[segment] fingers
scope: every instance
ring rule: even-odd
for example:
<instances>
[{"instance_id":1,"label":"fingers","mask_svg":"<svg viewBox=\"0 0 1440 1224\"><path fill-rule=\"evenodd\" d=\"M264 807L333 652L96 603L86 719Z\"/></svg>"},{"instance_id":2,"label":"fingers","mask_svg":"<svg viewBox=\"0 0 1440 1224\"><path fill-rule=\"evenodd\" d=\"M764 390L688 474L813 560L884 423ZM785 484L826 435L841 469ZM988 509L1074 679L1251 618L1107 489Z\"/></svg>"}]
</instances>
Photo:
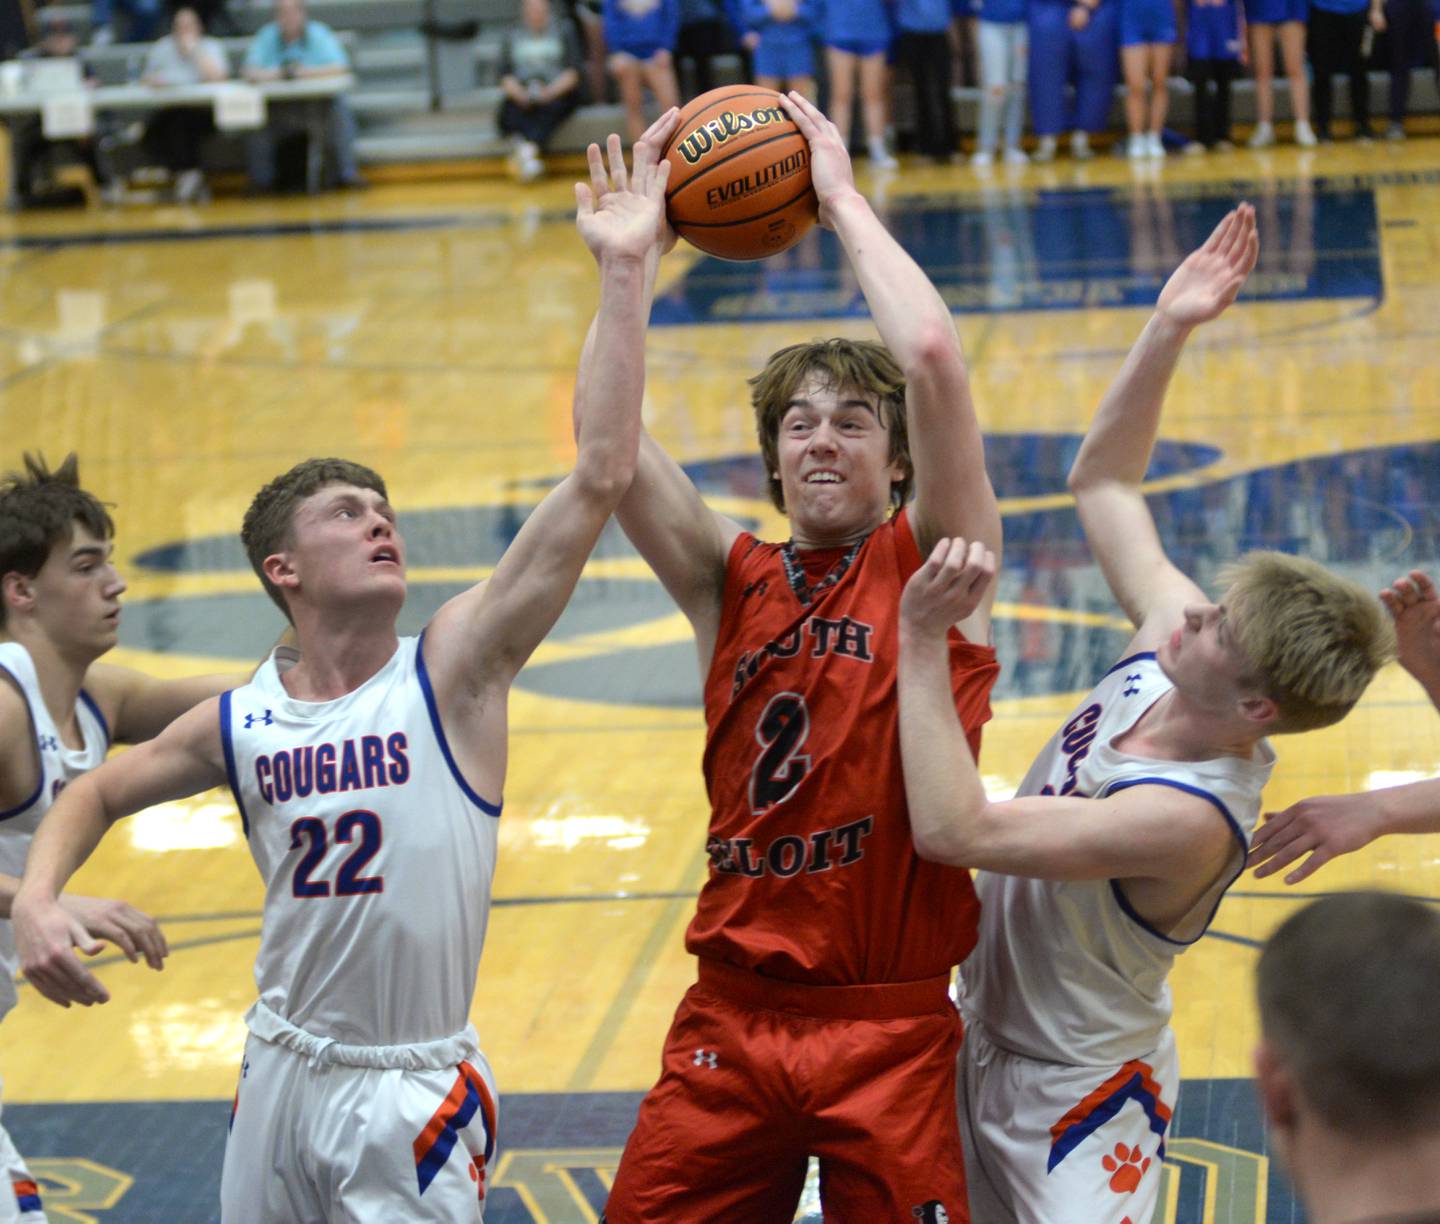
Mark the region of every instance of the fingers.
<instances>
[{"instance_id":1,"label":"fingers","mask_svg":"<svg viewBox=\"0 0 1440 1224\"><path fill-rule=\"evenodd\" d=\"M590 189L596 205L609 192L609 181L606 172L602 153L598 145L592 142L587 148L587 163L590 176Z\"/></svg>"},{"instance_id":2,"label":"fingers","mask_svg":"<svg viewBox=\"0 0 1440 1224\"><path fill-rule=\"evenodd\" d=\"M62 955L52 958L43 969L27 970L26 977L44 997L67 1008L72 1002L86 1006L109 1001L109 995L96 977L86 969L73 952L67 949Z\"/></svg>"},{"instance_id":3,"label":"fingers","mask_svg":"<svg viewBox=\"0 0 1440 1224\"><path fill-rule=\"evenodd\" d=\"M618 134L612 133L607 139L607 148L611 183L616 191L628 191L628 175L624 159L622 141Z\"/></svg>"},{"instance_id":4,"label":"fingers","mask_svg":"<svg viewBox=\"0 0 1440 1224\"><path fill-rule=\"evenodd\" d=\"M810 102L797 92L779 95L781 104L807 141L812 143L820 137L826 120L822 112Z\"/></svg>"},{"instance_id":5,"label":"fingers","mask_svg":"<svg viewBox=\"0 0 1440 1224\"><path fill-rule=\"evenodd\" d=\"M647 155L651 154L658 159L679 125L681 110L677 107L672 107L659 117L644 133L635 147L635 156L638 168L641 149L647 149Z\"/></svg>"},{"instance_id":6,"label":"fingers","mask_svg":"<svg viewBox=\"0 0 1440 1224\"><path fill-rule=\"evenodd\" d=\"M582 182L576 182L575 189L577 212L577 220L594 212L594 199L590 187Z\"/></svg>"},{"instance_id":7,"label":"fingers","mask_svg":"<svg viewBox=\"0 0 1440 1224\"><path fill-rule=\"evenodd\" d=\"M1220 250L1224 241L1235 222L1237 215L1236 210L1232 210L1224 216L1203 245L1201 249L1207 252L1216 252Z\"/></svg>"},{"instance_id":8,"label":"fingers","mask_svg":"<svg viewBox=\"0 0 1440 1224\"><path fill-rule=\"evenodd\" d=\"M1440 598L1435 585L1428 575L1419 570L1412 570L1408 576L1410 580L1419 592L1420 598L1430 600Z\"/></svg>"},{"instance_id":9,"label":"fingers","mask_svg":"<svg viewBox=\"0 0 1440 1224\"><path fill-rule=\"evenodd\" d=\"M90 934L96 937L96 941L91 941L90 946L78 944L87 955L96 955L101 949L98 939L108 940L121 950L131 963L136 963L140 954L130 932L119 921L108 921L90 922L89 927Z\"/></svg>"}]
</instances>

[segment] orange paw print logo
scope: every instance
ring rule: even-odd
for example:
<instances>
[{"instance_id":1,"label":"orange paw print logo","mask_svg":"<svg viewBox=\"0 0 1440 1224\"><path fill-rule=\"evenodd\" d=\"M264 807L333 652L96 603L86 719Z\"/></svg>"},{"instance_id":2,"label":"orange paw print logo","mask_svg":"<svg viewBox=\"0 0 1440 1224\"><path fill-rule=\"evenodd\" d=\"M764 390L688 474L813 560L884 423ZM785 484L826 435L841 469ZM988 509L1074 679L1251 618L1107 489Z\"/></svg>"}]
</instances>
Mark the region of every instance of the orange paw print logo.
<instances>
[{"instance_id":1,"label":"orange paw print logo","mask_svg":"<svg viewBox=\"0 0 1440 1224\"><path fill-rule=\"evenodd\" d=\"M1115 1146L1113 1155L1106 1155L1102 1161L1104 1169L1111 1174L1109 1181L1110 1189L1119 1194L1134 1193L1151 1162L1149 1156L1142 1159L1139 1147L1127 1147L1123 1142Z\"/></svg>"}]
</instances>

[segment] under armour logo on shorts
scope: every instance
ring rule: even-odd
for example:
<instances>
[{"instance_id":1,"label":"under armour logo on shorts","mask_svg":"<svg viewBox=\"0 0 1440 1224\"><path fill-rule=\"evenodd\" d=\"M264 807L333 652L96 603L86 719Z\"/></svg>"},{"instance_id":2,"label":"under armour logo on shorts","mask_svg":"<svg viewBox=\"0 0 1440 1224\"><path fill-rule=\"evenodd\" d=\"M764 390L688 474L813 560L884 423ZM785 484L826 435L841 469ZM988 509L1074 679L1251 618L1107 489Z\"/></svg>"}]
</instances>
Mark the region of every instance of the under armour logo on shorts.
<instances>
[{"instance_id":1,"label":"under armour logo on shorts","mask_svg":"<svg viewBox=\"0 0 1440 1224\"><path fill-rule=\"evenodd\" d=\"M716 1069L718 1065L718 1051L701 1049L697 1049L693 1056L693 1065L697 1067L706 1066L710 1069Z\"/></svg>"},{"instance_id":2,"label":"under armour logo on shorts","mask_svg":"<svg viewBox=\"0 0 1440 1224\"><path fill-rule=\"evenodd\" d=\"M244 729L250 729L258 722L262 725L268 726L274 724L274 719L272 715L271 710L267 708L262 714L258 715L251 713L245 714Z\"/></svg>"}]
</instances>

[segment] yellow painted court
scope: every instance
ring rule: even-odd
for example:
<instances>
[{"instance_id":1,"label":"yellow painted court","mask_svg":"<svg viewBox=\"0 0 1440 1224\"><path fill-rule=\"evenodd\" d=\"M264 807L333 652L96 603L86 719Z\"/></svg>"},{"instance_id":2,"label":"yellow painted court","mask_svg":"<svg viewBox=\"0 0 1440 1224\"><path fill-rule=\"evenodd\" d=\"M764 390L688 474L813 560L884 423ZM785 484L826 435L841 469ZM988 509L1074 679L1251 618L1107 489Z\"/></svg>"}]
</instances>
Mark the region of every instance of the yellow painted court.
<instances>
[{"instance_id":1,"label":"yellow painted court","mask_svg":"<svg viewBox=\"0 0 1440 1224\"><path fill-rule=\"evenodd\" d=\"M570 221L571 184L559 177L526 193L493 180L386 186L330 199L0 217L0 460L79 450L83 480L114 506L127 605L117 661L165 673L246 667L281 628L238 548L239 517L261 483L308 455L343 454L384 474L411 549L412 629L451 592L486 575L524 515L571 463L570 390L597 280ZM1240 304L1191 343L1168 403L1154 478L1166 540L1202 579L1244 547L1300 549L1378 587L1411 566L1440 570L1440 138L1224 154L1139 170L1113 157L980 178L966 168L912 168L867 188L955 306L1008 531L996 630L1005 671L981 766L995 792L1013 788L1054 726L1124 644L1122 627L1076 532L1063 482L1070 455L1165 276L1237 198L1258 206L1262 263ZM698 681L688 627L618 532L607 533L572 606L515 691L495 907L471 1016L520 1126L503 1144L494 1202L498 1220L593 1220L626 1130L614 1122L652 1082L669 1017L694 973L681 939L707 868ZM147 1220L215 1218L219 1159L179 1157L197 1186L189 1200L156 1197L175 1154L140 1132L182 1116L218 1152L242 1046L263 895L228 794L218 792L126 821L75 884L162 915L174 953L162 975L114 962L101 970L112 1004L62 1013L27 989L0 1037L6 1123L32 1134L54 1219ZM650 342L646 424L719 506L778 538L785 528L764 497L744 381L776 347L820 334L872 335L853 308L859 291L830 244L816 240L768 265L718 265L682 248L666 261ZM1257 945L1304 893L1373 883L1440 901L1440 841L1390 840L1328 867L1298 890L1244 876L1173 978L1185 1092L1165 1216L1182 1221L1295 1220L1238 1128L1258 1126L1242 1091L1256 1030L1249 983ZM1341 727L1285 740L1266 804L1440 774L1440 719L1405 673L1391 667ZM54 1112L50 1106L208 1102L199 1113Z\"/></svg>"}]
</instances>

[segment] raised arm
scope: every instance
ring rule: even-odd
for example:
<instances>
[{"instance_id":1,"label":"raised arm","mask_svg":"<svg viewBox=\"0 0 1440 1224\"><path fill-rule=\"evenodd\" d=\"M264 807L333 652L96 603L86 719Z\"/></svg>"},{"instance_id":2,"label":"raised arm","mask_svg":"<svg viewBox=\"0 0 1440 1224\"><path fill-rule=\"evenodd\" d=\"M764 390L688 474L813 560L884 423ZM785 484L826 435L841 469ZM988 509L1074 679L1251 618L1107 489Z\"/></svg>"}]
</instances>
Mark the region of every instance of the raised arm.
<instances>
[{"instance_id":1,"label":"raised arm","mask_svg":"<svg viewBox=\"0 0 1440 1224\"><path fill-rule=\"evenodd\" d=\"M980 588L993 579L994 562L982 545L942 540L908 583L902 596L898 674L901 748L909 816L916 849L922 858L954 865L1047 879L1144 879L1212 881L1235 852L1231 835L1206 801L1165 786L1135 786L1103 800L1064 796L1034 796L999 802L989 801L960 724L949 685L947 630L975 606Z\"/></svg>"},{"instance_id":2,"label":"raised arm","mask_svg":"<svg viewBox=\"0 0 1440 1224\"><path fill-rule=\"evenodd\" d=\"M226 778L219 735L218 700L211 699L182 717L156 738L113 759L67 786L43 820L31 844L22 881L11 908L23 973L45 997L66 1007L73 1001L86 1005L109 1000L108 992L82 964L73 949L92 954L100 949L84 920L64 904L61 894L67 881L91 855L111 823L149 806L194 794L223 783ZM156 969L160 961L147 955Z\"/></svg>"},{"instance_id":3,"label":"raised arm","mask_svg":"<svg viewBox=\"0 0 1440 1224\"><path fill-rule=\"evenodd\" d=\"M1114 595L1137 628L1151 625L1150 633L1169 632L1185 604L1205 600L1202 591L1168 559L1141 489L1157 433L1165 394L1185 342L1193 328L1218 316L1235 298L1259 255L1253 207L1243 203L1225 217L1203 246L1188 257L1163 288L1155 311L1102 401L1069 474L1069 484L1089 546L1099 562Z\"/></svg>"},{"instance_id":4,"label":"raised arm","mask_svg":"<svg viewBox=\"0 0 1440 1224\"><path fill-rule=\"evenodd\" d=\"M855 271L880 337L906 377L907 421L916 492L910 515L923 556L941 538L955 536L981 542L999 557L1001 546L1001 517L985 465L982 436L971 395L968 372L950 310L924 271L891 235L856 188L848 154L834 124L800 94L792 92L781 101L810 144L812 180L820 203L820 221L836 232ZM988 639L988 611L995 594L991 585L966 633L981 641Z\"/></svg>"},{"instance_id":5,"label":"raised arm","mask_svg":"<svg viewBox=\"0 0 1440 1224\"><path fill-rule=\"evenodd\" d=\"M1258 878L1274 875L1305 855L1305 861L1283 878L1289 886L1303 881L1332 859L1355 851L1386 834L1440 833L1440 777L1367 792L1306 798L1278 813L1269 813L1254 839L1249 862ZM1440 596L1432 580L1420 570L1412 570L1379 594L1395 620L1400 662L1425 689L1431 702L1440 712Z\"/></svg>"},{"instance_id":6,"label":"raised arm","mask_svg":"<svg viewBox=\"0 0 1440 1224\"><path fill-rule=\"evenodd\" d=\"M710 509L681 467L642 427L635 477L615 512L622 529L692 625L700 652L702 673L707 669L718 625L728 553L741 528L736 522ZM598 315L585 340L575 387L574 412L577 437L593 411ZM645 267L644 312L648 321L660 258L675 243L662 209ZM679 123L679 110L672 109L655 122L635 147L635 156L658 157Z\"/></svg>"},{"instance_id":7,"label":"raised arm","mask_svg":"<svg viewBox=\"0 0 1440 1224\"><path fill-rule=\"evenodd\" d=\"M487 581L447 603L436 616L426 637L426 656L443 710L448 701L503 692L562 613L601 530L634 476L644 375L644 262L653 240L669 165L638 153L631 185L616 140L610 170L616 189L599 190L607 175L598 147L589 146L592 185L577 184L577 229L597 259L600 275L600 300L589 395L592 408L580 430L575 468L534 510Z\"/></svg>"}]
</instances>

